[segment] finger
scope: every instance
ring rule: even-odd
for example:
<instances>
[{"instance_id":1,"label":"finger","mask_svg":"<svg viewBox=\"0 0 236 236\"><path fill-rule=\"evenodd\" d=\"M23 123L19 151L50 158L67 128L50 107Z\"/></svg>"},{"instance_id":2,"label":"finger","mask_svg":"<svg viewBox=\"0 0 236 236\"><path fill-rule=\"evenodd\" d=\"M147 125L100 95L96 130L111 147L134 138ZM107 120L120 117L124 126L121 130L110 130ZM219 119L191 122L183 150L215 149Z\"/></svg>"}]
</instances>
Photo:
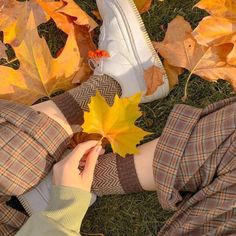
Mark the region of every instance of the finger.
<instances>
[{"instance_id":1,"label":"finger","mask_svg":"<svg viewBox=\"0 0 236 236\"><path fill-rule=\"evenodd\" d=\"M92 151L88 154L86 163L84 168L83 175L86 179L91 179L92 181L94 173L94 172L97 162L97 160L99 156L102 149L102 146L99 145L99 146L94 147Z\"/></svg>"},{"instance_id":2,"label":"finger","mask_svg":"<svg viewBox=\"0 0 236 236\"><path fill-rule=\"evenodd\" d=\"M106 154L105 153L105 149L101 149L99 156L100 155Z\"/></svg>"},{"instance_id":3,"label":"finger","mask_svg":"<svg viewBox=\"0 0 236 236\"><path fill-rule=\"evenodd\" d=\"M89 141L82 143L78 144L74 150L69 154L66 161L69 161L79 163L79 162L83 157L89 150L97 145L98 141L94 140L96 141Z\"/></svg>"}]
</instances>

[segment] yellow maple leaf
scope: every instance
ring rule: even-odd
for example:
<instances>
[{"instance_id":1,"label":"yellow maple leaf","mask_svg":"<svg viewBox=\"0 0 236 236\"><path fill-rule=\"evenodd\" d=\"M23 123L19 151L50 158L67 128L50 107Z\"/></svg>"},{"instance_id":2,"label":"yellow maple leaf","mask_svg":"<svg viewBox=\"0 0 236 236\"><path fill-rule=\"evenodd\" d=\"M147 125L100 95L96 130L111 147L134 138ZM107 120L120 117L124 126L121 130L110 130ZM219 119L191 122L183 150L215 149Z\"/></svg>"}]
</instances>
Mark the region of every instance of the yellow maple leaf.
<instances>
[{"instance_id":1,"label":"yellow maple leaf","mask_svg":"<svg viewBox=\"0 0 236 236\"><path fill-rule=\"evenodd\" d=\"M91 102L89 105L89 112L85 112L84 117L85 122L82 127L84 132L89 133L94 133L101 134L103 137L108 139L111 144L113 151L117 153L123 157L127 154L134 154L138 153L136 146L145 136L151 134L135 126L135 122L142 114L138 106L140 102L141 98L141 94L137 94L131 97L127 98L120 98L116 95L113 106L109 106L104 98L97 92L96 96L91 98Z\"/></svg>"},{"instance_id":2,"label":"yellow maple leaf","mask_svg":"<svg viewBox=\"0 0 236 236\"><path fill-rule=\"evenodd\" d=\"M60 56L56 59L52 57L45 39L39 37L37 29L27 31L24 39L18 47L14 48L16 55L20 62L20 67L17 71L9 67L0 66L0 98L7 99L30 105L40 98L45 96L49 96L53 93L59 90L66 90L73 87L72 82L73 76L79 69L80 55L74 33L69 34L66 44ZM35 22L32 13L29 20L30 28L34 28Z\"/></svg>"}]
</instances>

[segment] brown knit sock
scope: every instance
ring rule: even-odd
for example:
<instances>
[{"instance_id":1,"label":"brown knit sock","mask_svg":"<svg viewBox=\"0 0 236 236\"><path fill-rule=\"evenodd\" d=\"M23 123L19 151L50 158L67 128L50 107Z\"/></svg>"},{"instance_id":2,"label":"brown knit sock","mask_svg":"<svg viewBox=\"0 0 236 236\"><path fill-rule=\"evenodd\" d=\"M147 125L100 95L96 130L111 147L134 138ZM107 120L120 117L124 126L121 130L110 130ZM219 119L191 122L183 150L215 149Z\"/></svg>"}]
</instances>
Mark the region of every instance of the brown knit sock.
<instances>
[{"instance_id":1,"label":"brown knit sock","mask_svg":"<svg viewBox=\"0 0 236 236\"><path fill-rule=\"evenodd\" d=\"M106 75L98 76L92 75L89 80L85 82L81 85L60 95L55 97L52 99L56 104L62 112L71 126L74 132L80 131L80 125L82 125L84 121L83 116L83 112L88 110L88 106L91 97L96 95L96 91L99 91L101 95L105 98L108 104L112 105L114 100L115 95L121 96L122 92L120 85L115 80L110 77Z\"/></svg>"},{"instance_id":2,"label":"brown knit sock","mask_svg":"<svg viewBox=\"0 0 236 236\"><path fill-rule=\"evenodd\" d=\"M134 155L129 155L123 158L118 155L113 153L110 153L99 157L97 166L95 170L94 179L92 186L92 192L96 193L98 196L114 194L126 194L140 192L144 191L142 187L139 182L134 163Z\"/></svg>"}]
</instances>

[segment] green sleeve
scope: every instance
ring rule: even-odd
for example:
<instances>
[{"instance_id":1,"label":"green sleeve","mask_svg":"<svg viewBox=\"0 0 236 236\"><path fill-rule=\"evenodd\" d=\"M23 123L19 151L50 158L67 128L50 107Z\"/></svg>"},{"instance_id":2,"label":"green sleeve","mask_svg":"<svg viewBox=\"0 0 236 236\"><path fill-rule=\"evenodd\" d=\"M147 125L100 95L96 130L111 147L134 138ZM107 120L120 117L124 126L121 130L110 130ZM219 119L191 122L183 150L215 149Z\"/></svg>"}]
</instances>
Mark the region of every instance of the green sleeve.
<instances>
[{"instance_id":1,"label":"green sleeve","mask_svg":"<svg viewBox=\"0 0 236 236\"><path fill-rule=\"evenodd\" d=\"M29 219L16 235L17 236L41 236L45 234L52 236L78 236L80 229L82 221L86 213L90 203L91 198L91 194L80 189L67 187L57 186L53 186L52 191L51 197L46 211L42 212L32 215Z\"/></svg>"}]
</instances>

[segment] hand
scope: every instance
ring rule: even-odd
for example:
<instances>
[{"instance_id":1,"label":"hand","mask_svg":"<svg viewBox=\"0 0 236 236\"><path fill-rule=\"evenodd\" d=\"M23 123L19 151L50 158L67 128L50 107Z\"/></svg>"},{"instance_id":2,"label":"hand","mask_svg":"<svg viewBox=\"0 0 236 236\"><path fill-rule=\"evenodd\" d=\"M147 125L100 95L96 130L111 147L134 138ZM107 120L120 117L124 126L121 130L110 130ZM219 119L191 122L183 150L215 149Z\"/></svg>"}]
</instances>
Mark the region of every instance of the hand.
<instances>
[{"instance_id":1,"label":"hand","mask_svg":"<svg viewBox=\"0 0 236 236\"><path fill-rule=\"evenodd\" d=\"M99 155L102 150L102 146L98 145L98 141L90 141L79 144L68 156L67 156L62 160L54 165L53 170L53 182L55 185L71 187L79 188L90 192L94 174L94 172L97 161ZM78 169L80 162L82 158L87 161L85 161L84 168L82 172Z\"/></svg>"}]
</instances>

